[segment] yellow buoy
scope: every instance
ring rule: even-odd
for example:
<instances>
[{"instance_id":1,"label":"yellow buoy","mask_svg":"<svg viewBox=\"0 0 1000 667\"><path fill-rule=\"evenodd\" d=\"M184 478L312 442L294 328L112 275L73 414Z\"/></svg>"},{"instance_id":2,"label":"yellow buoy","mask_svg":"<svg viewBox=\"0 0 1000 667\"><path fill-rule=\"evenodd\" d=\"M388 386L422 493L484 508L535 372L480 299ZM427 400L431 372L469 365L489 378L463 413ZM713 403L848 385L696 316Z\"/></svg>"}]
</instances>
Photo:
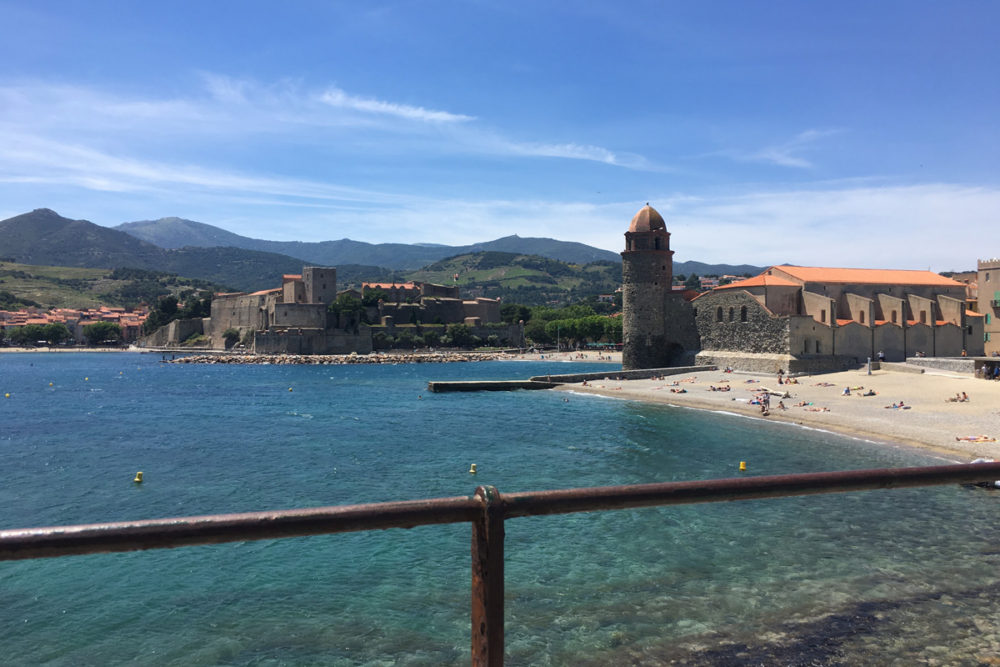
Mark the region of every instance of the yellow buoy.
<instances>
[{"instance_id":1,"label":"yellow buoy","mask_svg":"<svg viewBox=\"0 0 1000 667\"><path fill-rule=\"evenodd\" d=\"M739 468L740 471L746 471L747 467L747 466L745 461L740 461Z\"/></svg>"},{"instance_id":2,"label":"yellow buoy","mask_svg":"<svg viewBox=\"0 0 1000 667\"><path fill-rule=\"evenodd\" d=\"M85 381L89 381L89 377L85 377Z\"/></svg>"},{"instance_id":3,"label":"yellow buoy","mask_svg":"<svg viewBox=\"0 0 1000 667\"><path fill-rule=\"evenodd\" d=\"M143 473L142 471L138 471L135 476L133 480L133 482L138 483L142 483L143 479Z\"/></svg>"},{"instance_id":4,"label":"yellow buoy","mask_svg":"<svg viewBox=\"0 0 1000 667\"><path fill-rule=\"evenodd\" d=\"M50 382L49 385L50 387L53 386L54 383Z\"/></svg>"},{"instance_id":5,"label":"yellow buoy","mask_svg":"<svg viewBox=\"0 0 1000 667\"><path fill-rule=\"evenodd\" d=\"M290 386L288 389L289 392L292 392L293 390L292 386L291 388Z\"/></svg>"},{"instance_id":6,"label":"yellow buoy","mask_svg":"<svg viewBox=\"0 0 1000 667\"><path fill-rule=\"evenodd\" d=\"M472 463L469 470L469 474L476 474L477 472L477 467L475 463Z\"/></svg>"},{"instance_id":7,"label":"yellow buoy","mask_svg":"<svg viewBox=\"0 0 1000 667\"><path fill-rule=\"evenodd\" d=\"M4 396L6 398L10 398L10 393L5 393Z\"/></svg>"}]
</instances>

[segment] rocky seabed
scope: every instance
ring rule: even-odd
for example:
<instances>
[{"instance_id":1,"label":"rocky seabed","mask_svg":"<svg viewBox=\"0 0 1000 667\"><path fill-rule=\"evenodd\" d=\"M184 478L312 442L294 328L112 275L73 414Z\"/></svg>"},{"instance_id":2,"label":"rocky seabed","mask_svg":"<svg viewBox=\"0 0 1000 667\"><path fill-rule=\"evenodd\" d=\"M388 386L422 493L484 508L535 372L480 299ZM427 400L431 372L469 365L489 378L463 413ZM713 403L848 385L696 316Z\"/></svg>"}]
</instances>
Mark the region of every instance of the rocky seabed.
<instances>
[{"instance_id":1,"label":"rocky seabed","mask_svg":"<svg viewBox=\"0 0 1000 667\"><path fill-rule=\"evenodd\" d=\"M484 361L515 359L515 355L505 353L441 352L423 354L311 355L276 354L272 355L237 354L233 355L193 355L171 359L166 363L197 364L245 364L276 365L328 365L363 364L442 363Z\"/></svg>"}]
</instances>

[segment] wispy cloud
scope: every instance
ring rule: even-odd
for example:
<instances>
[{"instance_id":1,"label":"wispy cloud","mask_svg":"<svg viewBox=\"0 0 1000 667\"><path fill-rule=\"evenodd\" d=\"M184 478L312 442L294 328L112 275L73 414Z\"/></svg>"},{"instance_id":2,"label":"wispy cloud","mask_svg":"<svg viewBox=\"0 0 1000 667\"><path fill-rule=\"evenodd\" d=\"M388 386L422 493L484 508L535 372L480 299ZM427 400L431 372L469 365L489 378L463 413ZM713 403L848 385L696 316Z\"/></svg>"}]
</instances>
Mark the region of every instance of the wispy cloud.
<instances>
[{"instance_id":1,"label":"wispy cloud","mask_svg":"<svg viewBox=\"0 0 1000 667\"><path fill-rule=\"evenodd\" d=\"M817 144L823 139L842 132L834 129L820 130L811 129L800 133L788 141L754 150L749 151L735 150L714 151L711 155L722 155L737 161L761 163L799 169L810 169L814 167L814 163L801 154L815 149Z\"/></svg>"},{"instance_id":2,"label":"wispy cloud","mask_svg":"<svg viewBox=\"0 0 1000 667\"><path fill-rule=\"evenodd\" d=\"M430 109L351 95L336 87L327 90L320 95L320 100L330 106L368 113L381 114L412 120L436 123L447 123L471 121L475 117Z\"/></svg>"}]
</instances>

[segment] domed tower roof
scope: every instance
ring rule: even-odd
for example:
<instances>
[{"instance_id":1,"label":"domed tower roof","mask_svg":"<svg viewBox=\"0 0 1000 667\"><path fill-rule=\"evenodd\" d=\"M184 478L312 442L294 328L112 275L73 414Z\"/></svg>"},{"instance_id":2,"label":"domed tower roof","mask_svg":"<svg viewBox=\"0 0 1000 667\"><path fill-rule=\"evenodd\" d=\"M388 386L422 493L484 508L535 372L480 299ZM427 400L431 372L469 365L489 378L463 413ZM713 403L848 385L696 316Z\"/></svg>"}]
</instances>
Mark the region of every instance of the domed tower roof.
<instances>
[{"instance_id":1,"label":"domed tower roof","mask_svg":"<svg viewBox=\"0 0 1000 667\"><path fill-rule=\"evenodd\" d=\"M643 208L638 211L632 220L628 232L647 232L661 230L665 231L665 223L661 215L647 203Z\"/></svg>"}]
</instances>

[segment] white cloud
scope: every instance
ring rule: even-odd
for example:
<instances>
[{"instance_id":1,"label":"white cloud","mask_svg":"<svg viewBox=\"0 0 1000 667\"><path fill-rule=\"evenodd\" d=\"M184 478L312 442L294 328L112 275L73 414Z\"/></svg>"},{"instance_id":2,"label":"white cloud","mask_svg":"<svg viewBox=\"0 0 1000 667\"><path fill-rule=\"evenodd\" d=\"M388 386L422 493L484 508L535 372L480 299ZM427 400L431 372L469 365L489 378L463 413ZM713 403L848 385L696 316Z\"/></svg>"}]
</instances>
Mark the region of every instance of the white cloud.
<instances>
[{"instance_id":1,"label":"white cloud","mask_svg":"<svg viewBox=\"0 0 1000 667\"><path fill-rule=\"evenodd\" d=\"M336 87L327 90L320 95L320 100L330 106L368 113L381 114L412 120L437 123L446 123L470 121L475 117L443 111L432 110L421 107L394 103L351 95Z\"/></svg>"}]
</instances>

